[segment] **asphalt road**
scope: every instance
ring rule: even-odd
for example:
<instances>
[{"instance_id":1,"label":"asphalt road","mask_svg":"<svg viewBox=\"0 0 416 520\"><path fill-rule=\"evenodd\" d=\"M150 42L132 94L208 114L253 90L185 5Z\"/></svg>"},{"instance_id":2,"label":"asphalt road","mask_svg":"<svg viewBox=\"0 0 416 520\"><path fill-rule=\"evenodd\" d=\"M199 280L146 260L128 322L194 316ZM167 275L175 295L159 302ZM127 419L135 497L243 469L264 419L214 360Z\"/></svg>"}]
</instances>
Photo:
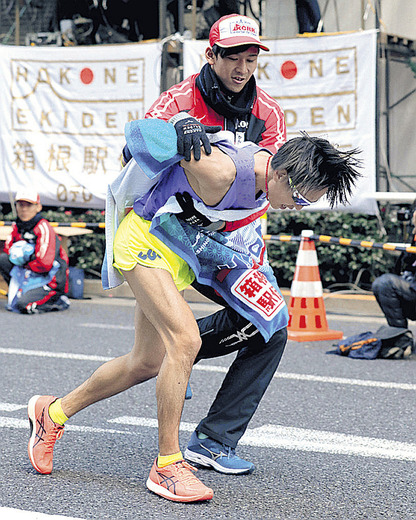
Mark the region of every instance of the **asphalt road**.
<instances>
[{"instance_id":1,"label":"asphalt road","mask_svg":"<svg viewBox=\"0 0 416 520\"><path fill-rule=\"evenodd\" d=\"M55 446L54 473L40 476L31 468L26 451L29 432L26 410L27 401L33 394L51 394L62 396L83 381L106 359L125 353L132 345L134 304L131 299L96 298L89 300L73 300L71 309L64 313L23 316L4 311L4 300L0 301L1 342L0 347L0 438L1 442L0 475L0 519L51 519L51 515L82 519L237 519L312 520L387 519L408 520L416 518L416 437L415 428L416 364L414 360L394 361L383 360L361 361L326 354L332 347L332 341L301 343L289 341L279 369L239 446L238 453L254 462L257 470L250 476L227 476L208 470L200 470L198 476L215 491L213 500L207 503L188 504L172 503L149 492L145 484L157 447L155 384L151 381L82 411L68 422L64 436ZM191 379L193 398L185 403L180 439L183 450L195 425L206 412L232 359L227 357L206 361L195 367ZM346 336L367 330L375 330L384 322L380 317L362 316L358 302L338 315L327 314L330 326L343 331ZM203 304L193 304L196 316L211 312L216 307Z\"/></svg>"}]
</instances>

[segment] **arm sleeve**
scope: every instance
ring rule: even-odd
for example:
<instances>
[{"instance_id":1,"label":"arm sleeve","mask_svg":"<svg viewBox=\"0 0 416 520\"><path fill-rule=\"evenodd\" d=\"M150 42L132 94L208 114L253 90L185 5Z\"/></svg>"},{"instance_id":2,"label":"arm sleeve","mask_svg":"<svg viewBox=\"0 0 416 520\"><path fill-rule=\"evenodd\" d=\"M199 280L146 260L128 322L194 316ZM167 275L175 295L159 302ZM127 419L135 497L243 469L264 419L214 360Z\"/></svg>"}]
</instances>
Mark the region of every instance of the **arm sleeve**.
<instances>
[{"instance_id":1,"label":"arm sleeve","mask_svg":"<svg viewBox=\"0 0 416 520\"><path fill-rule=\"evenodd\" d=\"M57 238L53 229L45 219L42 219L35 228L34 231L37 237L35 248L35 257L32 261L28 262L27 267L33 271L39 273L49 272L52 267L56 254L56 244Z\"/></svg>"},{"instance_id":2,"label":"arm sleeve","mask_svg":"<svg viewBox=\"0 0 416 520\"><path fill-rule=\"evenodd\" d=\"M167 121L174 115L182 111L188 112L194 105L195 101L194 97L195 79L198 74L189 77L180 83L173 86L161 94L146 113L144 118L161 119Z\"/></svg>"},{"instance_id":3,"label":"arm sleeve","mask_svg":"<svg viewBox=\"0 0 416 520\"><path fill-rule=\"evenodd\" d=\"M180 110L171 92L169 90L161 94L161 95L150 108L145 115L145 118L154 118L161 119L167 121L174 115L178 113Z\"/></svg>"},{"instance_id":4,"label":"arm sleeve","mask_svg":"<svg viewBox=\"0 0 416 520\"><path fill-rule=\"evenodd\" d=\"M275 154L280 147L286 142L287 134L284 111L276 100L260 88L257 88L256 115L260 120L264 122L264 129L261 135L261 140L256 144L267 149L272 153Z\"/></svg>"},{"instance_id":5,"label":"arm sleeve","mask_svg":"<svg viewBox=\"0 0 416 520\"><path fill-rule=\"evenodd\" d=\"M12 225L12 229L11 234L7 237L3 250L6 254L9 254L11 246L17 241L19 240L19 237L16 224L14 222Z\"/></svg>"},{"instance_id":6,"label":"arm sleeve","mask_svg":"<svg viewBox=\"0 0 416 520\"><path fill-rule=\"evenodd\" d=\"M281 110L276 116L276 112L272 112L269 117L265 124L266 128L262 134L262 138L258 145L267 149L274 154L275 154L280 147L286 142L287 136L286 125L283 112Z\"/></svg>"}]
</instances>

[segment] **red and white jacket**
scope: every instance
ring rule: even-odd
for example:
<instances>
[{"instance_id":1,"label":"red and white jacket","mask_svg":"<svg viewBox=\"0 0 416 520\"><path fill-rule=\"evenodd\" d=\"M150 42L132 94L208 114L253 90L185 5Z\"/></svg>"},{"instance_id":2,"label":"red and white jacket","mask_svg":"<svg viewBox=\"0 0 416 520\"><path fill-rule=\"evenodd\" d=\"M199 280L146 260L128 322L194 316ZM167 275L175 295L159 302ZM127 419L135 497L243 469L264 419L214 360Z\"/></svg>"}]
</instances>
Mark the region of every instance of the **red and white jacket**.
<instances>
[{"instance_id":1,"label":"red and white jacket","mask_svg":"<svg viewBox=\"0 0 416 520\"><path fill-rule=\"evenodd\" d=\"M194 117L206 126L220 125L223 130L230 130L224 117L213 110L205 101L195 83L198 73L189 77L180 83L163 92L146 113L144 118L154 118L168 120L174 115L183 111ZM253 106L245 139L267 149L274 154L286 141L286 125L283 111L278 103L260 87L256 86L256 98Z\"/></svg>"}]
</instances>

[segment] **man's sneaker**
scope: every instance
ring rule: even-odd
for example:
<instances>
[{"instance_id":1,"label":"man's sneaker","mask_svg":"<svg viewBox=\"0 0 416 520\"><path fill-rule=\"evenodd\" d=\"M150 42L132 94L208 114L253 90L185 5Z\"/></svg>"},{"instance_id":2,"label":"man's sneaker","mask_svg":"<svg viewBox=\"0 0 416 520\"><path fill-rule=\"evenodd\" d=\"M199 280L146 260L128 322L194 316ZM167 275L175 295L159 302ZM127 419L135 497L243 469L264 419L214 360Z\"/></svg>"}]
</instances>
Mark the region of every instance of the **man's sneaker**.
<instances>
[{"instance_id":1,"label":"man's sneaker","mask_svg":"<svg viewBox=\"0 0 416 520\"><path fill-rule=\"evenodd\" d=\"M185 399L186 400L190 400L192 397L192 390L189 382L188 382L186 390Z\"/></svg>"},{"instance_id":2,"label":"man's sneaker","mask_svg":"<svg viewBox=\"0 0 416 520\"><path fill-rule=\"evenodd\" d=\"M62 437L65 427L55 423L50 419L49 412L49 407L57 398L53 396L42 396L36 395L31 398L28 404L28 415L31 429L30 438L28 445L28 452L31 463L37 472L44 474L48 474L52 472L53 462L53 451L56 440Z\"/></svg>"},{"instance_id":3,"label":"man's sneaker","mask_svg":"<svg viewBox=\"0 0 416 520\"><path fill-rule=\"evenodd\" d=\"M163 497L173 501L182 502L189 502L209 500L213 498L213 490L204 485L193 473L198 470L183 460L177 462L161 468L157 467L157 458L152 467L146 484L149 490Z\"/></svg>"},{"instance_id":4,"label":"man's sneaker","mask_svg":"<svg viewBox=\"0 0 416 520\"><path fill-rule=\"evenodd\" d=\"M213 467L216 471L227 474L245 474L252 473L256 467L250 462L242 459L235 454L235 449L220 443L210 438L203 439L199 439L196 431L194 431L188 444L185 454L185 458L193 462L206 467Z\"/></svg>"}]
</instances>

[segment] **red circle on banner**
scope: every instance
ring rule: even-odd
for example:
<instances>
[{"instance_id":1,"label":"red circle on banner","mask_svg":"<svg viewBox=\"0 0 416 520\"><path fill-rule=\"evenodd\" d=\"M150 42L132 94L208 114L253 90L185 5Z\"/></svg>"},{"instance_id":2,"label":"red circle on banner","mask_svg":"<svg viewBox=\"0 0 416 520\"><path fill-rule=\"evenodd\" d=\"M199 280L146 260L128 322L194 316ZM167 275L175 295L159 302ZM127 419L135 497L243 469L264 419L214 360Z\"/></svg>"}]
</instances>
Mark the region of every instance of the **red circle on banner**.
<instances>
[{"instance_id":1,"label":"red circle on banner","mask_svg":"<svg viewBox=\"0 0 416 520\"><path fill-rule=\"evenodd\" d=\"M281 72L282 76L286 79L292 79L297 73L297 67L296 65L293 61L289 60L284 62L281 66Z\"/></svg>"},{"instance_id":2,"label":"red circle on banner","mask_svg":"<svg viewBox=\"0 0 416 520\"><path fill-rule=\"evenodd\" d=\"M94 76L93 71L89 68L85 67L87 68L83 68L80 73L80 78L83 84L90 84L93 80Z\"/></svg>"}]
</instances>

